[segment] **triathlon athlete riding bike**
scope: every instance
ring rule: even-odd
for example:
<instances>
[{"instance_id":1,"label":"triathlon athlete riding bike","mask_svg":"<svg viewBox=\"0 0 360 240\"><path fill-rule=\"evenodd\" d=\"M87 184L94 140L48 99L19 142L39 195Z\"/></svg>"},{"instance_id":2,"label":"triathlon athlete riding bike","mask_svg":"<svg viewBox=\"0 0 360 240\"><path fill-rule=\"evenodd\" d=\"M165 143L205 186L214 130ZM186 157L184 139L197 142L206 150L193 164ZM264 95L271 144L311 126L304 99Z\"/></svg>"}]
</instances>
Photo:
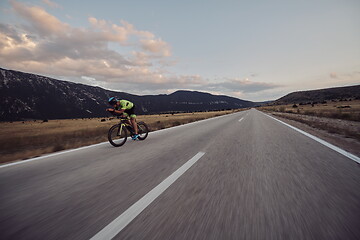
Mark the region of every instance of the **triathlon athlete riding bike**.
<instances>
[{"instance_id":1,"label":"triathlon athlete riding bike","mask_svg":"<svg viewBox=\"0 0 360 240\"><path fill-rule=\"evenodd\" d=\"M148 135L148 129L147 125L143 122L136 123L136 119L135 110L135 106L132 102L125 100L118 100L114 97L111 97L108 102L113 108L106 109L107 111L120 118L120 123L113 126L109 129L108 135L108 139L110 143L114 146L118 147L123 145L126 141L129 134L133 140L144 140Z\"/></svg>"}]
</instances>

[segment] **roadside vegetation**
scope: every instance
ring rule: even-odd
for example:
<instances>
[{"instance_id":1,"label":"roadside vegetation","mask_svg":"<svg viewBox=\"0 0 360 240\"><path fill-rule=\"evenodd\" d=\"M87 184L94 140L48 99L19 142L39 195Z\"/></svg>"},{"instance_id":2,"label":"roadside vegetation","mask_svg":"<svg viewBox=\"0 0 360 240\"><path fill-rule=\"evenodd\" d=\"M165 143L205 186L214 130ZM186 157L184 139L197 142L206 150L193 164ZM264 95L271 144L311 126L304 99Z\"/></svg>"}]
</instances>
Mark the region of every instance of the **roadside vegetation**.
<instances>
[{"instance_id":1,"label":"roadside vegetation","mask_svg":"<svg viewBox=\"0 0 360 240\"><path fill-rule=\"evenodd\" d=\"M272 112L297 114L313 116L330 118L347 120L360 122L360 100L356 99L342 99L338 100L335 100L319 102L313 102L297 103L285 105L274 105L259 107L258 109L262 111Z\"/></svg>"},{"instance_id":2,"label":"roadside vegetation","mask_svg":"<svg viewBox=\"0 0 360 240\"><path fill-rule=\"evenodd\" d=\"M107 141L107 133L110 127L118 122L118 119L111 117L107 118L78 119L58 120L38 120L14 122L4 122L0 123L0 163L2 163L34 157L53 152L80 147L102 142ZM228 110L224 111L185 113L159 114L155 115L146 115L138 116L138 121L144 121L148 124L150 131L154 131L205 119L232 113L240 110Z\"/></svg>"},{"instance_id":3,"label":"roadside vegetation","mask_svg":"<svg viewBox=\"0 0 360 240\"><path fill-rule=\"evenodd\" d=\"M309 102L311 103L306 103L282 105L264 106L257 109L271 114L275 116L303 123L317 129L324 130L332 134L338 134L348 138L353 138L360 142L360 100L346 99L327 101L319 103Z\"/></svg>"}]
</instances>

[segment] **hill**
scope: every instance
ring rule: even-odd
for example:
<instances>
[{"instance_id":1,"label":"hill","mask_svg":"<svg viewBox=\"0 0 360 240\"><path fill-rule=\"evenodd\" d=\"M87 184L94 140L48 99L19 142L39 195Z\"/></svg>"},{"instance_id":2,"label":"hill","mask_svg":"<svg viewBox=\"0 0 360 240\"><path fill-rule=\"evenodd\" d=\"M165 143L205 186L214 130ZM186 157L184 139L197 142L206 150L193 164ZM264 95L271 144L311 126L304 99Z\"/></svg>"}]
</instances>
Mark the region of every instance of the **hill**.
<instances>
[{"instance_id":1,"label":"hill","mask_svg":"<svg viewBox=\"0 0 360 240\"><path fill-rule=\"evenodd\" d=\"M0 68L0 100L1 104L0 115L0 121L8 121L32 119L59 119L82 118L100 117L107 116L105 110L108 106L107 99L111 96L129 100L135 103L137 114L151 114L169 112L189 112L244 108L254 106L255 103L231 97L214 95L208 93L192 91L178 91L168 95L152 95L140 96L131 94L124 92L117 92L108 90L98 87L58 80L43 76Z\"/></svg>"},{"instance_id":2,"label":"hill","mask_svg":"<svg viewBox=\"0 0 360 240\"><path fill-rule=\"evenodd\" d=\"M273 103L278 105L283 104L306 103L321 102L331 100L357 99L360 99L360 84L355 86L340 87L315 90L294 92L286 95L286 96L280 98Z\"/></svg>"}]
</instances>

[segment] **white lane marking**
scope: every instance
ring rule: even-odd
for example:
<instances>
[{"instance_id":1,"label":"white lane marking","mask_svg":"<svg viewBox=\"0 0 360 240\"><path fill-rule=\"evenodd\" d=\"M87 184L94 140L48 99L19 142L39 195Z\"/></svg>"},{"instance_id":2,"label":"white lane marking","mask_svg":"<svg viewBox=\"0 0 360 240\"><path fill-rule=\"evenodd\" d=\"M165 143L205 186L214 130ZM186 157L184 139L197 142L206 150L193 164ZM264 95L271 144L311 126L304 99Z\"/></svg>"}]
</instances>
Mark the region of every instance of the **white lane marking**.
<instances>
[{"instance_id":1,"label":"white lane marking","mask_svg":"<svg viewBox=\"0 0 360 240\"><path fill-rule=\"evenodd\" d=\"M275 118L271 116L264 113L262 113L269 117L291 128L320 143L341 154L349 158L358 163L360 163L360 158L342 149L327 142L319 138L308 133L290 125Z\"/></svg>"},{"instance_id":2,"label":"white lane marking","mask_svg":"<svg viewBox=\"0 0 360 240\"><path fill-rule=\"evenodd\" d=\"M157 130L153 132L151 132L153 136L153 134L159 134L169 130L171 130L186 126L189 126L206 122L207 121L213 120L221 118L235 114L242 113L244 113L244 111L240 111L242 112L237 112L223 115L206 119L193 122L185 124L172 127L164 129Z\"/></svg>"},{"instance_id":3,"label":"white lane marking","mask_svg":"<svg viewBox=\"0 0 360 240\"><path fill-rule=\"evenodd\" d=\"M55 156L76 151L85 149L101 145L108 143L109 142L103 142L101 143L95 144L78 148L74 149L67 150L59 152L53 153L46 155L29 159L27 160L22 160L15 162L2 165L0 165L0 168L3 168L7 167L21 164L34 161L40 160L46 158Z\"/></svg>"},{"instance_id":4,"label":"white lane marking","mask_svg":"<svg viewBox=\"0 0 360 240\"><path fill-rule=\"evenodd\" d=\"M244 117L240 119L239 122L241 122L244 118Z\"/></svg>"},{"instance_id":5,"label":"white lane marking","mask_svg":"<svg viewBox=\"0 0 360 240\"><path fill-rule=\"evenodd\" d=\"M94 236L90 240L95 240L112 239L148 206L162 193L170 186L183 174L202 157L206 153L202 152L198 152L194 157L189 160L177 170L158 185L129 208L113 221Z\"/></svg>"}]
</instances>

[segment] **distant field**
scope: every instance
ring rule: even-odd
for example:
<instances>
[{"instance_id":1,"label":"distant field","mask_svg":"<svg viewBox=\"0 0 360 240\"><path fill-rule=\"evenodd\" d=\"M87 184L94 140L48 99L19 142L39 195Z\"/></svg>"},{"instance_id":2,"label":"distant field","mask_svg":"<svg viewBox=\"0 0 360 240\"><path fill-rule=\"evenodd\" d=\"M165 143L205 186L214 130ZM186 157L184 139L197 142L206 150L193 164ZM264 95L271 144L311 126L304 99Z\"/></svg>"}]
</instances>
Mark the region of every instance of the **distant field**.
<instances>
[{"instance_id":1,"label":"distant field","mask_svg":"<svg viewBox=\"0 0 360 240\"><path fill-rule=\"evenodd\" d=\"M303 105L295 104L272 106L268 106L257 108L260 110L272 112L278 112L299 114L330 118L347 120L354 121L360 121L360 100L352 100L350 101L328 101L323 103L317 104L309 104Z\"/></svg>"},{"instance_id":2,"label":"distant field","mask_svg":"<svg viewBox=\"0 0 360 240\"><path fill-rule=\"evenodd\" d=\"M101 142L107 141L107 132L110 127L119 121L115 118L95 118L91 119L50 120L45 122L39 120L35 121L13 122L4 122L0 123L0 163L29 158L48 153L84 146ZM159 115L148 115L138 116L138 121L144 121L149 125L150 131L153 131L218 116L235 112L235 110L222 111L195 113L165 114Z\"/></svg>"},{"instance_id":3,"label":"distant field","mask_svg":"<svg viewBox=\"0 0 360 240\"><path fill-rule=\"evenodd\" d=\"M331 134L337 134L347 138L351 138L360 141L360 100L354 100L350 101L333 101L325 103L310 105L312 104L304 105L282 105L261 107L257 109L268 112L275 116L299 122L307 125L316 129L323 130Z\"/></svg>"}]
</instances>

